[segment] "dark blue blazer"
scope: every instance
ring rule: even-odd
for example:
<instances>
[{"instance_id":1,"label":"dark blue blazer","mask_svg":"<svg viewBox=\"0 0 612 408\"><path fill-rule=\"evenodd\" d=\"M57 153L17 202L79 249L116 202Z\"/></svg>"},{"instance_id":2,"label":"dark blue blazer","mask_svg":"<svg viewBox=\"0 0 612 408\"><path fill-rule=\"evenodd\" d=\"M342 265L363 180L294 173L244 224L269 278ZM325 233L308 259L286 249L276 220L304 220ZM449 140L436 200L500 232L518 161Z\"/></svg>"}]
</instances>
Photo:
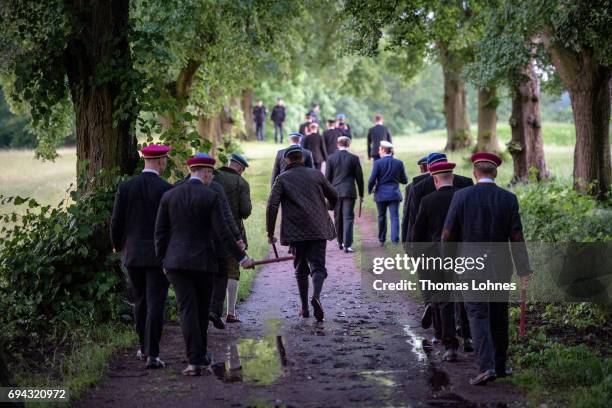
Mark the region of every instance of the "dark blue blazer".
<instances>
[{"instance_id":1,"label":"dark blue blazer","mask_svg":"<svg viewBox=\"0 0 612 408\"><path fill-rule=\"evenodd\" d=\"M391 201L402 201L402 195L400 191L399 184L407 184L408 180L404 167L403 162L390 156L385 156L378 160L374 161L372 172L368 184L368 191L370 194L375 190L374 198L376 202Z\"/></svg>"}]
</instances>

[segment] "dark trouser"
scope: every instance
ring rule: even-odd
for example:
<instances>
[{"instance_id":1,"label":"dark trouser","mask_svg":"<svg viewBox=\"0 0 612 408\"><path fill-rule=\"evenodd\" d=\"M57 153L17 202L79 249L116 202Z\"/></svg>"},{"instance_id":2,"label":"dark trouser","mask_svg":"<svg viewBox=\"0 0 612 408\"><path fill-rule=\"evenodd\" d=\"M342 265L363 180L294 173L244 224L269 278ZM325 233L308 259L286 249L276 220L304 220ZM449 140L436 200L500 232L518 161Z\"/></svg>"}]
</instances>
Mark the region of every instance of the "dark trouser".
<instances>
[{"instance_id":1,"label":"dark trouser","mask_svg":"<svg viewBox=\"0 0 612 408\"><path fill-rule=\"evenodd\" d=\"M164 320L164 312L165 302L167 295L169 283L160 267L138 268L129 267L128 272L131 293L134 299L135 307L134 314L136 329L139 339L141 351L148 356L155 357L159 357L159 343L161 338Z\"/></svg>"},{"instance_id":2,"label":"dark trouser","mask_svg":"<svg viewBox=\"0 0 612 408\"><path fill-rule=\"evenodd\" d=\"M274 138L275 142L282 144L283 142L283 124L281 123L279 124L275 123L274 128Z\"/></svg>"},{"instance_id":3,"label":"dark trouser","mask_svg":"<svg viewBox=\"0 0 612 408\"><path fill-rule=\"evenodd\" d=\"M294 264L296 277L302 305L302 308L308 308L308 280L309 274L312 278L313 286L313 297L320 297L322 289L323 283L327 276L327 271L325 266L326 250L326 240L313 240L309 241L301 241L290 243L295 257Z\"/></svg>"},{"instance_id":4,"label":"dark trouser","mask_svg":"<svg viewBox=\"0 0 612 408\"><path fill-rule=\"evenodd\" d=\"M483 372L490 369L495 370L504 370L506 362L508 345L508 302L466 302L465 305L469 318L475 353L476 361L479 367L479 372Z\"/></svg>"},{"instance_id":5,"label":"dark trouser","mask_svg":"<svg viewBox=\"0 0 612 408\"><path fill-rule=\"evenodd\" d=\"M263 121L262 123L255 122L256 138L259 141L263 141L264 139L264 125Z\"/></svg>"},{"instance_id":6,"label":"dark trouser","mask_svg":"<svg viewBox=\"0 0 612 408\"><path fill-rule=\"evenodd\" d=\"M376 154L374 154L371 156L374 161L378 160L379 158L380 160L380 156L377 152Z\"/></svg>"},{"instance_id":7,"label":"dark trouser","mask_svg":"<svg viewBox=\"0 0 612 408\"><path fill-rule=\"evenodd\" d=\"M168 278L172 284L176 293L181 325L186 346L189 364L200 365L206 361L208 318L212 286L213 275L202 271L182 270L172 270L167 273Z\"/></svg>"},{"instance_id":8,"label":"dark trouser","mask_svg":"<svg viewBox=\"0 0 612 408\"><path fill-rule=\"evenodd\" d=\"M456 302L455 305L456 327L456 330L459 336L464 339L471 338L471 334L470 330L469 321L464 302Z\"/></svg>"},{"instance_id":9,"label":"dark trouser","mask_svg":"<svg viewBox=\"0 0 612 408\"><path fill-rule=\"evenodd\" d=\"M340 197L334 209L334 214L337 237L337 240L340 245L344 244L345 248L352 246L353 240L354 210L356 199L354 198Z\"/></svg>"},{"instance_id":10,"label":"dark trouser","mask_svg":"<svg viewBox=\"0 0 612 408\"><path fill-rule=\"evenodd\" d=\"M458 346L458 341L456 337L455 316L455 303L449 302L441 302L435 304L439 314L439 323L440 337L446 349L457 348Z\"/></svg>"},{"instance_id":11,"label":"dark trouser","mask_svg":"<svg viewBox=\"0 0 612 408\"><path fill-rule=\"evenodd\" d=\"M399 201L383 201L377 202L378 218L379 242L383 243L386 241L387 225L387 209L388 207L391 220L391 241L394 243L399 243Z\"/></svg>"},{"instance_id":12,"label":"dark trouser","mask_svg":"<svg viewBox=\"0 0 612 408\"><path fill-rule=\"evenodd\" d=\"M219 317L223 315L223 307L227 290L228 276L228 257L217 258L218 269L217 273L213 275L212 284L212 292L210 306L210 312L218 315Z\"/></svg>"}]
</instances>

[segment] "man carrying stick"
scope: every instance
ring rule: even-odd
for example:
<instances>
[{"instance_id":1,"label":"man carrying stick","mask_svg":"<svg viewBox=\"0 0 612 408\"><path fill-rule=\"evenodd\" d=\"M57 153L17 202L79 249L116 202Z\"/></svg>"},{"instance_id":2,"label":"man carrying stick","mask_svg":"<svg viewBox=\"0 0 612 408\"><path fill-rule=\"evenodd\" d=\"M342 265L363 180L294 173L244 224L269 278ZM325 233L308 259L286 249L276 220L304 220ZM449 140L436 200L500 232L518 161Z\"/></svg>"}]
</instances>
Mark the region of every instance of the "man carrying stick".
<instances>
[{"instance_id":1,"label":"man carrying stick","mask_svg":"<svg viewBox=\"0 0 612 408\"><path fill-rule=\"evenodd\" d=\"M326 241L335 238L335 230L327 208L335 208L338 196L336 191L321 172L303 165L302 147L298 146L291 146L284 151L284 159L287 165L285 170L276 178L268 201L266 215L268 239L271 244L276 243L275 228L279 206L282 206L281 235L281 245L288 245L295 256L294 266L302 308L299 314L305 318L310 316L308 304L308 276L312 276L313 286L313 294L311 301L316 321L323 321L324 314L320 299L323 283L328 274L325 266L326 250ZM330 205L326 205L326 199Z\"/></svg>"}]
</instances>

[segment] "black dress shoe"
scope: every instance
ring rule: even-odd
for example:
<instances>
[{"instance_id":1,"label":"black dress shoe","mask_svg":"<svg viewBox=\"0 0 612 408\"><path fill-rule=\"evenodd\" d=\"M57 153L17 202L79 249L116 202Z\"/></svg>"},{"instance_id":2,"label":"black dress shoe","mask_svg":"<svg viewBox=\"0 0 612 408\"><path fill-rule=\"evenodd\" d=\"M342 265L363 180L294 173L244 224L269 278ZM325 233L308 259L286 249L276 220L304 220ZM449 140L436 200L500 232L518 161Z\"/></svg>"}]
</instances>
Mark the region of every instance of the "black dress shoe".
<instances>
[{"instance_id":1,"label":"black dress shoe","mask_svg":"<svg viewBox=\"0 0 612 408\"><path fill-rule=\"evenodd\" d=\"M344 248L343 244L339 244L339 249L341 250L345 249Z\"/></svg>"},{"instance_id":2,"label":"black dress shoe","mask_svg":"<svg viewBox=\"0 0 612 408\"><path fill-rule=\"evenodd\" d=\"M220 317L220 316L213 312L212 312L210 313L209 314L209 319L213 324L214 327L218 329L225 329L225 325Z\"/></svg>"},{"instance_id":3,"label":"black dress shoe","mask_svg":"<svg viewBox=\"0 0 612 408\"><path fill-rule=\"evenodd\" d=\"M432 303L426 303L424 311L421 320L421 325L423 329L427 329L431 327L433 318L433 308L431 304Z\"/></svg>"},{"instance_id":4,"label":"black dress shoe","mask_svg":"<svg viewBox=\"0 0 612 408\"><path fill-rule=\"evenodd\" d=\"M313 308L315 319L320 322L324 321L324 314L322 306L319 299L316 297L312 297L311 302L311 304Z\"/></svg>"},{"instance_id":5,"label":"black dress shoe","mask_svg":"<svg viewBox=\"0 0 612 408\"><path fill-rule=\"evenodd\" d=\"M463 351L466 352L473 352L474 350L472 340L471 338L465 338L463 341Z\"/></svg>"},{"instance_id":6,"label":"black dress shoe","mask_svg":"<svg viewBox=\"0 0 612 408\"><path fill-rule=\"evenodd\" d=\"M166 363L162 361L159 357L149 357L147 358L146 367L148 369L153 369L164 368L166 367Z\"/></svg>"},{"instance_id":7,"label":"black dress shoe","mask_svg":"<svg viewBox=\"0 0 612 408\"><path fill-rule=\"evenodd\" d=\"M308 308L302 308L300 311L299 315L304 318L308 318L310 317L310 313Z\"/></svg>"},{"instance_id":8,"label":"black dress shoe","mask_svg":"<svg viewBox=\"0 0 612 408\"><path fill-rule=\"evenodd\" d=\"M511 367L507 366L506 367L500 368L496 368L496 374L498 378L502 378L510 376L513 374L513 371Z\"/></svg>"},{"instance_id":9,"label":"black dress shoe","mask_svg":"<svg viewBox=\"0 0 612 408\"><path fill-rule=\"evenodd\" d=\"M489 382L493 381L497 378L495 370L486 370L475 377L471 379L469 381L471 385L483 386L487 384Z\"/></svg>"}]
</instances>

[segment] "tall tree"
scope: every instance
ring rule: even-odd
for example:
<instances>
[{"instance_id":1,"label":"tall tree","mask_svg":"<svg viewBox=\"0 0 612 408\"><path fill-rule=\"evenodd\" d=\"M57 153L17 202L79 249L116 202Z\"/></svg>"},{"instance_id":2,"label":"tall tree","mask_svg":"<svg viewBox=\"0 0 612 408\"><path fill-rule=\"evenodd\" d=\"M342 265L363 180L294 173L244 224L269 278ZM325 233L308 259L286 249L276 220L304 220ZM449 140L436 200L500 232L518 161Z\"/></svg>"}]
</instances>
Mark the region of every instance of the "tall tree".
<instances>
[{"instance_id":1,"label":"tall tree","mask_svg":"<svg viewBox=\"0 0 612 408\"><path fill-rule=\"evenodd\" d=\"M0 67L5 87L10 89L9 97L26 106L40 139L46 139L45 130L67 124L66 117L74 117L77 139L77 151L78 167L87 163L87 176L102 170L118 169L123 174L132 173L135 167L136 147L134 124L138 110L134 90L138 85L138 78L133 70L128 39L129 2L118 0L54 0L42 3L27 0L4 2L1 10L2 22L1 35L5 40L2 53L5 58ZM48 132L54 136L58 132ZM86 182L86 188L92 187Z\"/></svg>"}]
</instances>

